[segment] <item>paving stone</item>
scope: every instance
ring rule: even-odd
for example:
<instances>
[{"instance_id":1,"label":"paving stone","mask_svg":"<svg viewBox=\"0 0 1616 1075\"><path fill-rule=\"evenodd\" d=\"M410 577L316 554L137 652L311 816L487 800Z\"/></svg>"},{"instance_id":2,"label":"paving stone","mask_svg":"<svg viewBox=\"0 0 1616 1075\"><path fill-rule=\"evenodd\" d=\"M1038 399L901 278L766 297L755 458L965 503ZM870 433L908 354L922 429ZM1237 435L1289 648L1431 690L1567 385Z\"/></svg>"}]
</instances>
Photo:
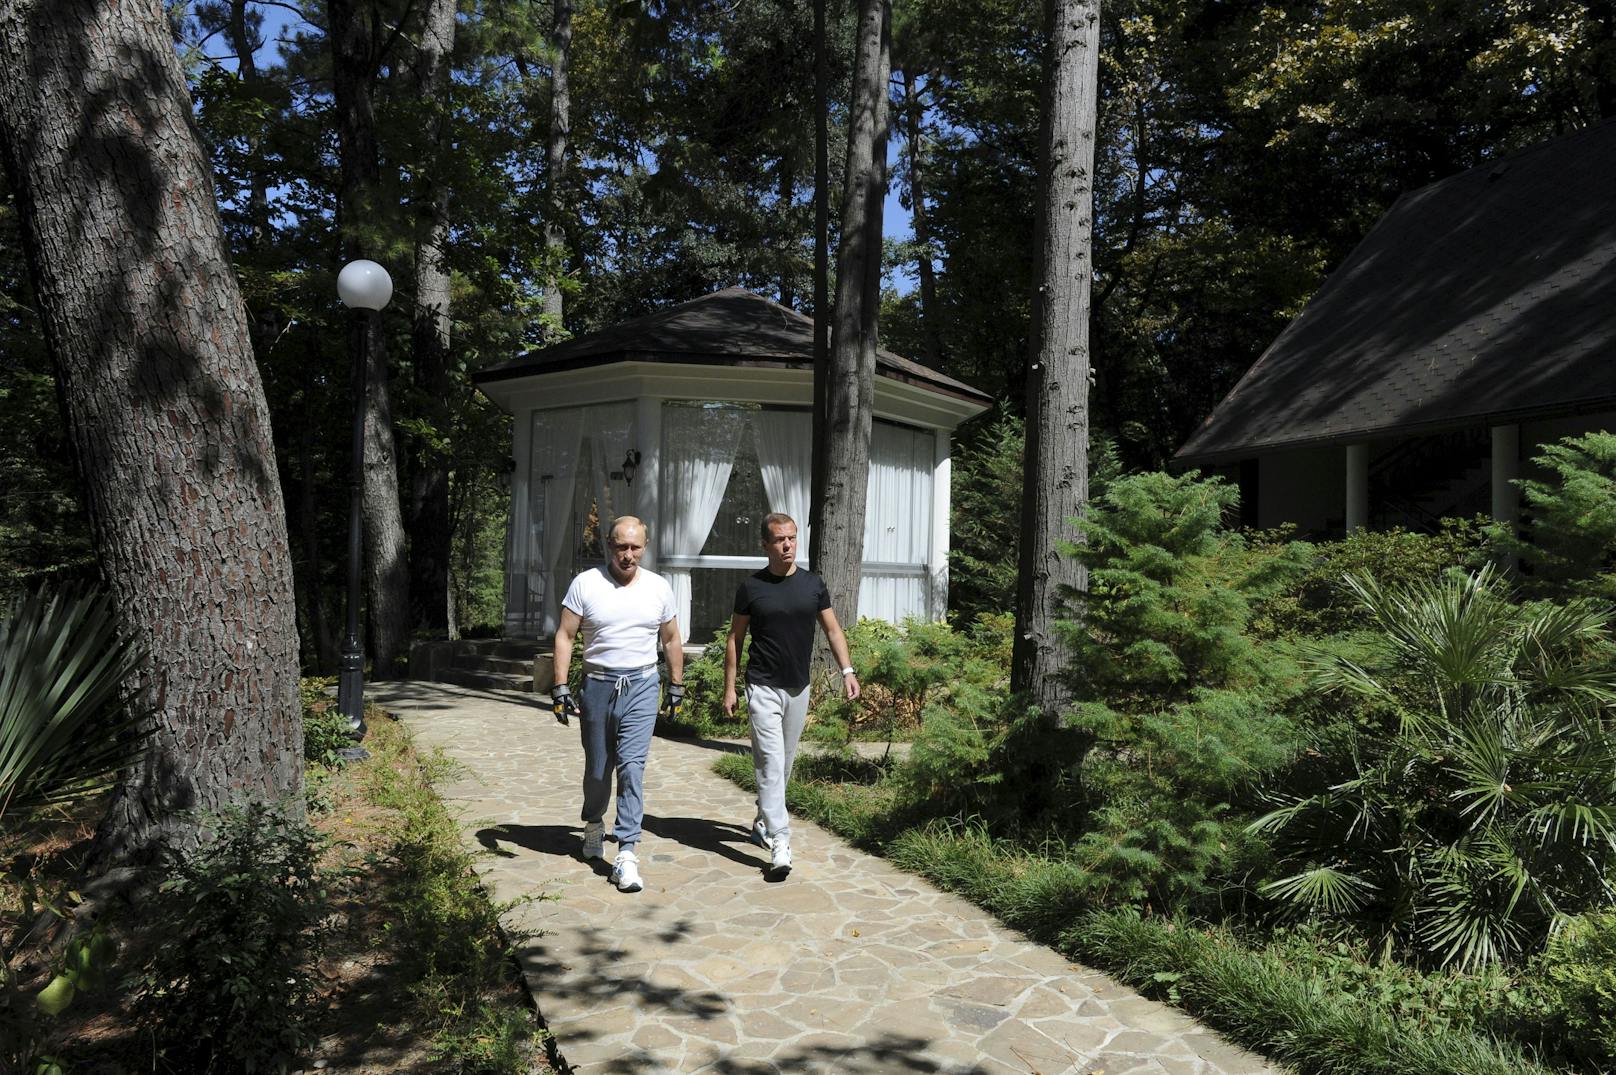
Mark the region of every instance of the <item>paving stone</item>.
<instances>
[{"instance_id":1,"label":"paving stone","mask_svg":"<svg viewBox=\"0 0 1616 1075\"><path fill-rule=\"evenodd\" d=\"M640 894L619 894L607 883L604 866L579 859L578 799L582 759L575 730L557 727L534 696L404 681L374 685L373 699L406 722L423 748L442 747L466 772L439 787L460 821L484 884L497 901L535 894L554 898L510 907L505 924L527 936L516 943L518 961L559 1052L576 1075L641 1075L701 1071L722 1075L883 1075L887 1072L928 1072L937 1075L1088 1075L1279 1075L1279 1069L1224 1041L1191 1019L1008 929L969 903L848 846L804 819L792 821L797 868L782 884L764 881L766 854L745 842L753 798L711 772L715 750L687 741L655 740L645 779L647 822L640 852L648 887Z\"/></svg>"}]
</instances>

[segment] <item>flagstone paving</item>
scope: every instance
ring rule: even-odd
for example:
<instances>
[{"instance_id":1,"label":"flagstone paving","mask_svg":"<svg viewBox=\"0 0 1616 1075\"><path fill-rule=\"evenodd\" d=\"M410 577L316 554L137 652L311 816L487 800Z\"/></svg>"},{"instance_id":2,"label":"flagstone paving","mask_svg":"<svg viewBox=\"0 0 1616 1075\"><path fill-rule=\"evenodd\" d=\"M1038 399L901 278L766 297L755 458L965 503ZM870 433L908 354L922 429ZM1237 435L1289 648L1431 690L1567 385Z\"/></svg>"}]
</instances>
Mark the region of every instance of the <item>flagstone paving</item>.
<instances>
[{"instance_id":1,"label":"flagstone paving","mask_svg":"<svg viewBox=\"0 0 1616 1075\"><path fill-rule=\"evenodd\" d=\"M647 813L640 855L646 890L621 894L608 883L606 865L581 858L578 812L582 754L576 729L557 726L540 696L489 692L421 681L373 685L372 699L408 724L422 748L441 747L465 769L439 789L461 813L469 842L492 851L478 865L496 900L540 896L507 912L507 927L529 933L518 954L541 1017L553 1034L563 1070L581 1073L857 1073L1187 1075L1258 1075L1282 1070L1226 1042L1194 1021L1001 926L975 906L851 847L808 821L793 819L795 870L781 883L764 880L767 853L746 842L752 797L710 771L718 750L738 747L656 739L645 780Z\"/></svg>"}]
</instances>

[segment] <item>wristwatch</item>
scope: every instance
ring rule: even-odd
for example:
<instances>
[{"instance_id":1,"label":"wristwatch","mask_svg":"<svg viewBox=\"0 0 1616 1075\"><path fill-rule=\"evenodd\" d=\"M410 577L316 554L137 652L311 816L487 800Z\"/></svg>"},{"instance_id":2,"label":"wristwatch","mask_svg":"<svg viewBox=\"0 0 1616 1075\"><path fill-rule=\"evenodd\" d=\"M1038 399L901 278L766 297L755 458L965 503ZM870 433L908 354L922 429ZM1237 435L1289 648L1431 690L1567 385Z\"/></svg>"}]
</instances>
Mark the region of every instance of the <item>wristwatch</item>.
<instances>
[{"instance_id":1,"label":"wristwatch","mask_svg":"<svg viewBox=\"0 0 1616 1075\"><path fill-rule=\"evenodd\" d=\"M844 667L841 671L841 675L845 676L856 674L854 667L848 666L850 667Z\"/></svg>"}]
</instances>

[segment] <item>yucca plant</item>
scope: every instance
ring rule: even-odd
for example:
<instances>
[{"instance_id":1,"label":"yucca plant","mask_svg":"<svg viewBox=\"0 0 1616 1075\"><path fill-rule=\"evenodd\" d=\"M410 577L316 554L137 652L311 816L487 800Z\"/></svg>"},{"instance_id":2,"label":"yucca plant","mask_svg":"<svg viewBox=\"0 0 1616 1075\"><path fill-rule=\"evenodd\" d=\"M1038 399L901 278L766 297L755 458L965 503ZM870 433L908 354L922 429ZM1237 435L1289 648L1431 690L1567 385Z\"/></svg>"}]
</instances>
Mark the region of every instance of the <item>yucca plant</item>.
<instances>
[{"instance_id":1,"label":"yucca plant","mask_svg":"<svg viewBox=\"0 0 1616 1075\"><path fill-rule=\"evenodd\" d=\"M1335 656L1317 666L1317 688L1363 703L1358 728L1315 745L1316 771L1332 774L1321 789L1284 800L1250 827L1273 834L1279 852L1296 872L1265 887L1265 892L1319 916L1370 928L1392 949L1427 961L1467 968L1505 961L1535 949L1570 915L1611 904L1616 851L1616 675L1607 609L1591 602L1519 605L1490 569L1388 591L1368 577L1348 576L1345 583L1372 618L1376 631L1373 660L1360 664Z\"/></svg>"},{"instance_id":2,"label":"yucca plant","mask_svg":"<svg viewBox=\"0 0 1616 1075\"><path fill-rule=\"evenodd\" d=\"M129 705L125 687L137 659L134 649L116 634L114 611L106 597L72 589L54 594L38 592L18 597L0 625L0 823L105 789L120 768L135 758L140 748L139 714Z\"/></svg>"}]
</instances>

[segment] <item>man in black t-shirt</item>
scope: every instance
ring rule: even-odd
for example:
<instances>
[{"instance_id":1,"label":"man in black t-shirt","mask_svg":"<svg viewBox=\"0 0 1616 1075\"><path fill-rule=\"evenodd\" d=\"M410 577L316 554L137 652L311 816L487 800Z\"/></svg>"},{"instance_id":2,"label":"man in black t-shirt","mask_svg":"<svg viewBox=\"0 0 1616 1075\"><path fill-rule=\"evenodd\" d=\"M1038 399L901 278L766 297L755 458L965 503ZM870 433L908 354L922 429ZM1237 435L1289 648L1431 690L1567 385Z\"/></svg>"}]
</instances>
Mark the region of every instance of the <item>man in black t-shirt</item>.
<instances>
[{"instance_id":1,"label":"man in black t-shirt","mask_svg":"<svg viewBox=\"0 0 1616 1075\"><path fill-rule=\"evenodd\" d=\"M737 706L737 668L742 641L750 629L751 641L746 677L758 810L750 835L753 842L771 850L770 877L781 878L792 869L789 822L785 806L785 789L807 714L814 626L818 622L841 669L844 694L850 699L859 697L860 687L850 661L846 641L822 578L796 566L797 526L788 514L771 513L762 520L761 535L768 565L742 582L738 589L726 645L723 709L732 716Z\"/></svg>"}]
</instances>

